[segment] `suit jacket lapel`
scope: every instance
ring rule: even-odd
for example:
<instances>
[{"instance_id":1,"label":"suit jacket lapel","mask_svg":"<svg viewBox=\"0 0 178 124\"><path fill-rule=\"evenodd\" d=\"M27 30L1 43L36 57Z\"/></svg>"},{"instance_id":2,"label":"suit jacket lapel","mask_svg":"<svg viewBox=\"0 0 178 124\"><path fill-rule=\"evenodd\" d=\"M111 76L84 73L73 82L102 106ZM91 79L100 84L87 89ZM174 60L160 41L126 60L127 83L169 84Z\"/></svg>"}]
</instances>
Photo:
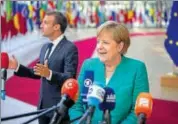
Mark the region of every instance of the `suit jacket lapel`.
<instances>
[{"instance_id":1,"label":"suit jacket lapel","mask_svg":"<svg viewBox=\"0 0 178 124\"><path fill-rule=\"evenodd\" d=\"M102 63L99 59L99 62L97 66L97 68L95 68L95 74L98 79L95 80L98 81L103 84L104 87L105 85L105 81L106 83L105 76L105 68L104 63Z\"/></svg>"},{"instance_id":2,"label":"suit jacket lapel","mask_svg":"<svg viewBox=\"0 0 178 124\"><path fill-rule=\"evenodd\" d=\"M46 53L48 48L48 44L46 44L46 45L41 53L40 61L42 65L43 63L44 65L44 61L45 55Z\"/></svg>"},{"instance_id":3,"label":"suit jacket lapel","mask_svg":"<svg viewBox=\"0 0 178 124\"><path fill-rule=\"evenodd\" d=\"M60 50L62 48L64 43L65 43L66 37L64 35L64 38L59 42L51 55L48 60L48 64L50 64L55 58L55 56L59 54L60 56L59 52L59 48Z\"/></svg>"}]
</instances>

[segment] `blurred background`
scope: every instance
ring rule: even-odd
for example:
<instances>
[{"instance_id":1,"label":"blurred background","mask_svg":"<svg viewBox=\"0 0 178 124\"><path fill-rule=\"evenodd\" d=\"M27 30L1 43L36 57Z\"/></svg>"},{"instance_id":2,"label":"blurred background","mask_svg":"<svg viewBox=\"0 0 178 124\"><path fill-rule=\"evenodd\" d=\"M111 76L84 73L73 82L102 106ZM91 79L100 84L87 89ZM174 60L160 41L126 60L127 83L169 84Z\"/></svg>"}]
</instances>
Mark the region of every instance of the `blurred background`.
<instances>
[{"instance_id":1,"label":"blurred background","mask_svg":"<svg viewBox=\"0 0 178 124\"><path fill-rule=\"evenodd\" d=\"M79 72L81 65L85 59L97 56L95 51L96 43L96 29L99 25L108 20L113 20L119 23L124 23L129 28L131 40L131 45L126 56L132 57L144 61L147 67L149 78L150 91L154 99L153 110L151 118L147 120L149 124L174 124L178 123L178 76L173 75L167 79L163 78L170 73L175 71L178 52L178 34L176 37L176 32L178 32L178 2L169 0L154 0L150 1L146 0L140 1L129 0L125 1L81 1L77 0L75 1L55 0L33 1L17 1L5 0L1 2L1 52L6 52L10 55L15 55L20 63L27 66L32 67L38 59L41 47L45 43L49 40L41 36L40 27L41 22L44 17L47 10L58 10L65 14L68 20L69 25L65 33L68 39L75 43L79 50L79 63L78 72ZM8 78L6 82L6 89L7 95L6 100L1 100L1 117L5 117L28 112L35 111L38 101L40 81L13 76L13 71L8 70ZM2 124L18 124L27 120L32 117L26 117L2 122ZM174 48L164 45L167 43L175 47ZM168 83L162 84L164 80L168 80ZM37 124L37 120L32 123ZM176 83L172 84L173 79Z\"/></svg>"}]
</instances>

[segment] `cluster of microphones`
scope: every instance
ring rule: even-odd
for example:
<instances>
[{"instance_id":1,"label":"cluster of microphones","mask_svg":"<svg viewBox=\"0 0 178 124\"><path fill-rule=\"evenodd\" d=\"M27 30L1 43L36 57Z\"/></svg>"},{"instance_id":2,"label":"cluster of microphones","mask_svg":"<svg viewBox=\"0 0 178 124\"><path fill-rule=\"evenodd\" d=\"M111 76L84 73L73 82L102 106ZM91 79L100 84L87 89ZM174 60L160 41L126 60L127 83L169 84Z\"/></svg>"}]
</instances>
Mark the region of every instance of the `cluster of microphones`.
<instances>
[{"instance_id":1,"label":"cluster of microphones","mask_svg":"<svg viewBox=\"0 0 178 124\"><path fill-rule=\"evenodd\" d=\"M71 120L71 123L75 121L78 124L91 124L92 122L92 118L96 108L98 107L103 113L102 120L97 123L100 124L112 124L111 114L111 111L115 109L115 104L116 98L115 93L113 89L109 87L104 87L101 82L97 81L94 81L94 72L89 70L87 70L86 72L85 70L85 75L83 81L83 89L81 89L81 94L83 105L84 105L86 110L84 114L81 116L73 120ZM50 112L54 112L53 116L50 122L50 124L60 124L67 111L74 105L78 98L79 92L79 88L77 80L72 78L65 81L61 89L61 98L60 102L56 105L52 106L51 108L39 110L34 112L17 115L8 117L5 117L1 118L1 121L6 121L12 119L38 114L34 117L33 118L23 123L23 124L27 124ZM152 97L149 93L145 93L143 92L138 95L135 106L135 112L137 116L138 120L138 124L145 124L147 119L151 116L153 102ZM1 97L4 101L5 99L5 82L7 77L7 73L8 65L9 61L8 54L2 51L1 56L1 77L2 81L1 92Z\"/></svg>"}]
</instances>

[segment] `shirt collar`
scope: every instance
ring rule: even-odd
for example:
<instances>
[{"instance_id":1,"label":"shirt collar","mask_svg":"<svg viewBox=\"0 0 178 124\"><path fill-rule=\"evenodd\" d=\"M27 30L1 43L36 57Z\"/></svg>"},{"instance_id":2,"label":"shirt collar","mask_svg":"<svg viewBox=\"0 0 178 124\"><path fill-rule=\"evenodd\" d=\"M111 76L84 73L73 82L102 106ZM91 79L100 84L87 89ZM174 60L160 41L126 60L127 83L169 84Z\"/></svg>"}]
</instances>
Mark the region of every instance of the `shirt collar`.
<instances>
[{"instance_id":1,"label":"shirt collar","mask_svg":"<svg viewBox=\"0 0 178 124\"><path fill-rule=\"evenodd\" d=\"M58 37L53 41L52 42L53 45L56 46L57 46L57 45L64 37L63 33L62 35L61 35Z\"/></svg>"}]
</instances>

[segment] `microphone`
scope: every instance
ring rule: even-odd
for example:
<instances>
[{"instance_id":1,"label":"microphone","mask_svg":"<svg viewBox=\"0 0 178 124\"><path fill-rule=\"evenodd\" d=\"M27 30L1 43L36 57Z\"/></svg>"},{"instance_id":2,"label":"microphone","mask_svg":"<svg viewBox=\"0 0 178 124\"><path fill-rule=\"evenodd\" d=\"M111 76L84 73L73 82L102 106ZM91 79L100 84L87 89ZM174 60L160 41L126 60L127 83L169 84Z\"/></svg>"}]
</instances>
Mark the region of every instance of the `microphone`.
<instances>
[{"instance_id":1,"label":"microphone","mask_svg":"<svg viewBox=\"0 0 178 124\"><path fill-rule=\"evenodd\" d=\"M88 109L87 110L78 122L78 124L82 124L84 122L87 124L91 124L91 119L93 115L95 108L96 107L102 102L103 102L105 91L102 86L103 85L96 84L92 84L89 88L87 96L88 105Z\"/></svg>"},{"instance_id":2,"label":"microphone","mask_svg":"<svg viewBox=\"0 0 178 124\"><path fill-rule=\"evenodd\" d=\"M7 77L7 71L9 64L9 58L7 53L6 52L2 52L1 55L1 78L2 82L1 91L1 96L2 100L5 100L6 91L5 90L5 84Z\"/></svg>"},{"instance_id":3,"label":"microphone","mask_svg":"<svg viewBox=\"0 0 178 124\"><path fill-rule=\"evenodd\" d=\"M151 94L144 92L142 94L141 92L137 98L135 108L135 112L138 117L137 116L138 120L138 124L144 124L146 123L146 119L150 117L152 112L153 101L152 98Z\"/></svg>"},{"instance_id":4,"label":"microphone","mask_svg":"<svg viewBox=\"0 0 178 124\"><path fill-rule=\"evenodd\" d=\"M116 98L115 93L113 89L108 87L106 87L104 88L105 92L104 100L103 102L99 104L99 108L102 112L103 110L103 119L101 123L99 124L112 124L111 119L110 111L111 111L115 108L115 104Z\"/></svg>"},{"instance_id":5,"label":"microphone","mask_svg":"<svg viewBox=\"0 0 178 124\"><path fill-rule=\"evenodd\" d=\"M63 118L67 112L68 108L72 107L73 103L74 104L78 97L78 84L77 80L70 78L72 79L67 79L64 83L62 87L61 92L62 97L60 103L59 102L57 106L58 106L57 112L56 110L50 122L50 124L60 124Z\"/></svg>"},{"instance_id":6,"label":"microphone","mask_svg":"<svg viewBox=\"0 0 178 124\"><path fill-rule=\"evenodd\" d=\"M84 85L83 85L81 94L82 100L85 105L87 105L87 97L89 86L91 86L93 84L94 78L94 71L88 70L87 69L84 73L84 80L83 78Z\"/></svg>"}]
</instances>

